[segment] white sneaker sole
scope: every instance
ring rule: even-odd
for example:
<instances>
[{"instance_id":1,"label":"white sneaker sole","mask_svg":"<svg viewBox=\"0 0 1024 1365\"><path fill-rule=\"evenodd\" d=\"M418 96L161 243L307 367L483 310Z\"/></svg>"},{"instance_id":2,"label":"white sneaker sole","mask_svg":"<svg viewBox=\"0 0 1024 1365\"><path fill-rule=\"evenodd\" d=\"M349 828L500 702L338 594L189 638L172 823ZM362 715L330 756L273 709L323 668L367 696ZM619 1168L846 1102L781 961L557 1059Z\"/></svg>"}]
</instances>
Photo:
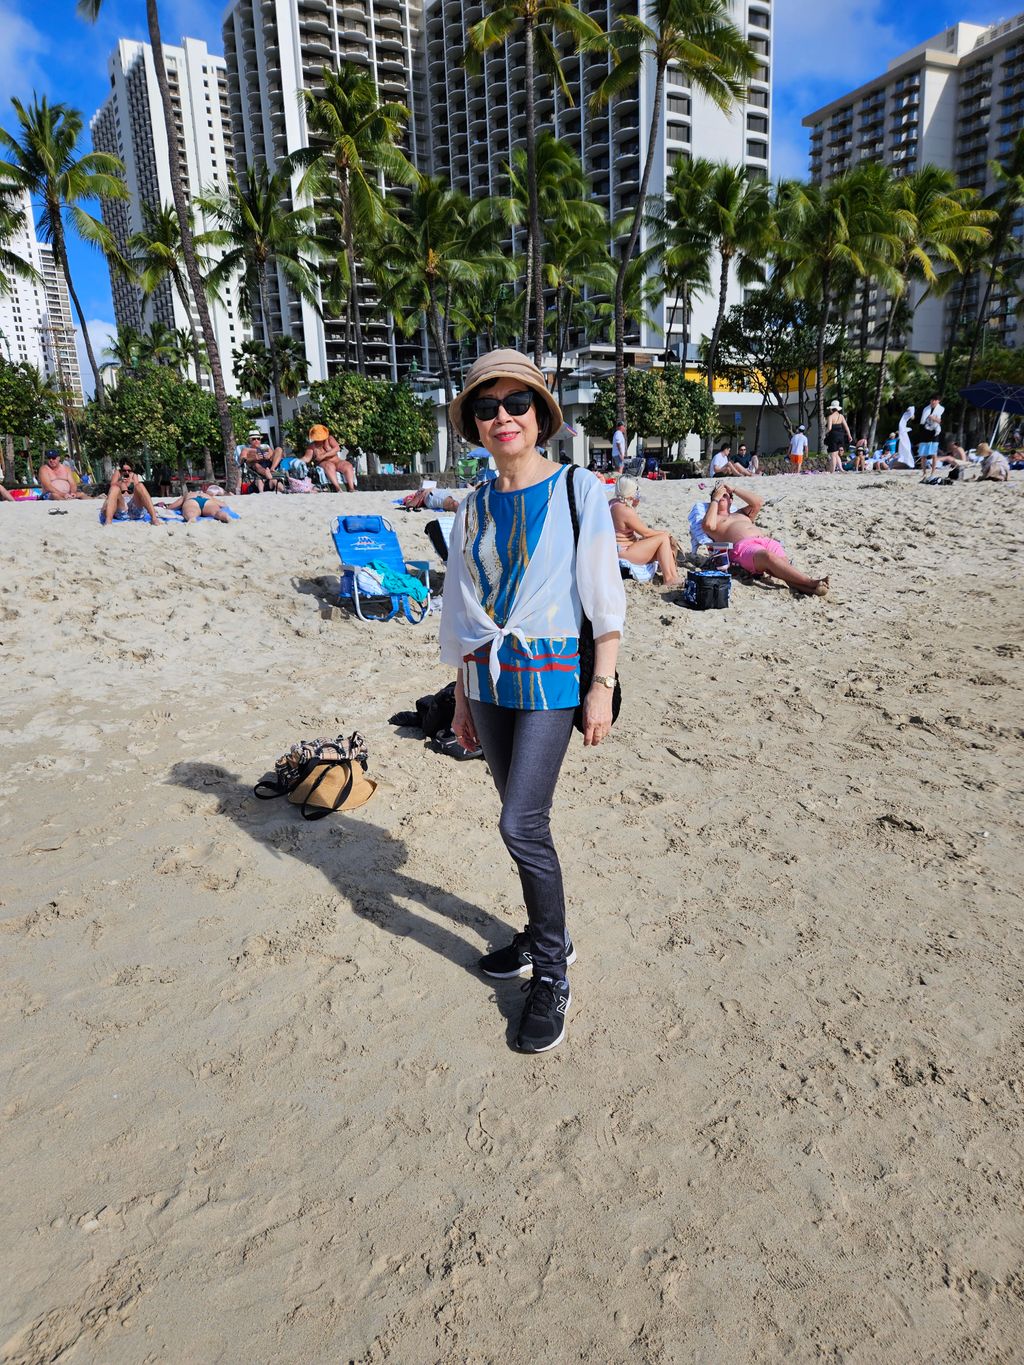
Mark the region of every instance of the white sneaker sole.
<instances>
[{"instance_id":1,"label":"white sneaker sole","mask_svg":"<svg viewBox=\"0 0 1024 1365\"><path fill-rule=\"evenodd\" d=\"M513 971L505 973L500 973L481 968L482 973L492 979L504 980L529 977L533 975L533 966L532 961ZM569 967L576 962L577 957L574 947L565 961Z\"/></svg>"}]
</instances>

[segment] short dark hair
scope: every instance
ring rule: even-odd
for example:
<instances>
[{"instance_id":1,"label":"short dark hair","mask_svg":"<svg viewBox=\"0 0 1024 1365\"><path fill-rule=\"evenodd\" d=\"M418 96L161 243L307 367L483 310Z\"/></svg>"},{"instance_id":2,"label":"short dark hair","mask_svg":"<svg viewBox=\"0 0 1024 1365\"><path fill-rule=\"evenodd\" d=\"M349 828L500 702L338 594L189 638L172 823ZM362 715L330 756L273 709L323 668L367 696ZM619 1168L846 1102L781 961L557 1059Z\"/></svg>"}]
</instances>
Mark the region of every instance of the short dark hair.
<instances>
[{"instance_id":1,"label":"short dark hair","mask_svg":"<svg viewBox=\"0 0 1024 1365\"><path fill-rule=\"evenodd\" d=\"M732 446L731 440L726 440L722 442L719 448L719 453L725 450L731 450Z\"/></svg>"},{"instance_id":2,"label":"short dark hair","mask_svg":"<svg viewBox=\"0 0 1024 1365\"><path fill-rule=\"evenodd\" d=\"M504 376L497 376L478 385L467 394L462 404L462 421L467 433L475 440L480 441L479 430L473 410L473 400L475 396L485 393L497 383ZM530 391L533 397L532 405L536 416L538 429L537 445L542 446L551 439L553 422L550 412L546 404L539 401L539 395L530 384L523 386Z\"/></svg>"},{"instance_id":3,"label":"short dark hair","mask_svg":"<svg viewBox=\"0 0 1024 1365\"><path fill-rule=\"evenodd\" d=\"M124 458L119 463L119 468L122 469L126 467L132 472L135 472L135 468L133 463L130 459Z\"/></svg>"}]
</instances>

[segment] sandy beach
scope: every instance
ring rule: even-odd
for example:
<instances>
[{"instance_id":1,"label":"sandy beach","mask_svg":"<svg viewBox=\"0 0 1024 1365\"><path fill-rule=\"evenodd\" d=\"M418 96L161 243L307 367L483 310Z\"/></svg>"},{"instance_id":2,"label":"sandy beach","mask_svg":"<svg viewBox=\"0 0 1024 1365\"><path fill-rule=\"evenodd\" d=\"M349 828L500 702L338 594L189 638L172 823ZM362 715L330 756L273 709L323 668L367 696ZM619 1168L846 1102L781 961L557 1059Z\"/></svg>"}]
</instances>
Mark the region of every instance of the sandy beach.
<instances>
[{"instance_id":1,"label":"sandy beach","mask_svg":"<svg viewBox=\"0 0 1024 1365\"><path fill-rule=\"evenodd\" d=\"M832 575L828 599L799 598L780 586L735 584L728 612L688 613L659 589L630 584L622 716L607 746L569 749L554 816L577 952L568 1040L552 1054L528 1058L510 1048L521 983L485 981L475 959L524 924L516 876L496 832L497 800L483 762L453 763L387 722L449 679L437 661L437 623L370 625L331 616L327 598L338 567L327 529L343 509L391 513L409 557L428 557L424 515L391 510L390 495L240 498L233 525L99 527L96 504L0 507L3 800L0 807L2 1137L0 1359L6 1362L561 1362L926 1364L1024 1360L1024 942L1021 927L1024 714L1023 483L938 488L908 479L852 476L758 479L770 502L761 520L802 569ZM284 803L255 801L251 786L294 739L360 729L380 791L362 811L307 825ZM645 484L641 515L684 536L695 483Z\"/></svg>"}]
</instances>

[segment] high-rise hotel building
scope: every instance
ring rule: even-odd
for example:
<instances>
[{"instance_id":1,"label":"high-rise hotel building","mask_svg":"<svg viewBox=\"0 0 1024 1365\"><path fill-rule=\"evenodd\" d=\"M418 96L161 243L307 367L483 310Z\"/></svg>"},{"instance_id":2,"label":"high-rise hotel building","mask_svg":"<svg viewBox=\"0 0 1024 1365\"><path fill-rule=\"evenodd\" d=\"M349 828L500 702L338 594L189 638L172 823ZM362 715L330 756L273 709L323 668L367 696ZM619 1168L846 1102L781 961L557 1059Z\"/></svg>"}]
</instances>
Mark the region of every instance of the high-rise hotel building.
<instances>
[{"instance_id":1,"label":"high-rise hotel building","mask_svg":"<svg viewBox=\"0 0 1024 1365\"><path fill-rule=\"evenodd\" d=\"M526 44L521 34L483 55L481 75L469 76L462 63L469 29L487 13L484 0L425 0L426 103L432 169L450 179L452 186L474 196L508 193L503 168L514 150L525 147L526 103L522 74ZM610 67L607 54L571 54L563 43L563 66L573 99L571 105L546 77L538 75L537 132L549 131L570 145L580 158L594 198L614 219L634 207L649 141L656 72L648 62L637 88L620 95L599 112L592 112L588 103ZM661 117L655 136L655 160L648 192L653 198L663 195L677 162L700 156L748 167L753 175L770 175L772 0L737 0L731 16L761 60L744 102L727 115L687 84L684 70L669 67ZM669 295L658 305L652 323L628 339L635 344L659 346L677 343L682 335L681 321L668 339L664 335L676 302ZM644 7L605 0L586 0L579 6L607 32L626 9L644 15ZM696 297L689 332L692 347L713 325L718 297ZM733 279L729 286L728 304L742 302L742 291Z\"/></svg>"},{"instance_id":2,"label":"high-rise hotel building","mask_svg":"<svg viewBox=\"0 0 1024 1365\"><path fill-rule=\"evenodd\" d=\"M989 28L960 22L891 61L886 72L804 118L803 124L810 129L810 171L812 180L824 185L863 160L880 161L905 174L929 163L955 171L959 183L988 193L994 186L989 161L1005 157L1024 122L1024 13ZM944 300L921 297L921 287L915 287L913 329L901 342L917 352L940 352L946 344L959 292L954 289ZM1024 345L1024 318L1014 318L1015 297L1010 289L994 290L987 325L1005 345ZM973 279L965 303L965 316L977 317L980 281ZM881 321L884 296L876 299L874 321ZM1024 236L1024 210L1017 220L1017 238Z\"/></svg>"},{"instance_id":3,"label":"high-rise hotel building","mask_svg":"<svg viewBox=\"0 0 1024 1365\"><path fill-rule=\"evenodd\" d=\"M284 157L310 145L302 92L322 90L324 65L335 70L345 61L363 68L375 79L380 99L398 101L412 110L405 151L421 165L424 154L420 65L416 55L421 20L418 4L403 0L231 0L223 26L231 130L239 173L248 165L277 168ZM312 306L298 298L279 274L271 291L271 332L295 335L304 343L311 382L345 367L355 367L354 351L349 355L344 318L322 318ZM402 377L419 352L418 344L404 342L374 309L373 288L364 279L359 286L359 306L368 372L381 377Z\"/></svg>"},{"instance_id":4,"label":"high-rise hotel building","mask_svg":"<svg viewBox=\"0 0 1024 1365\"><path fill-rule=\"evenodd\" d=\"M75 331L67 285L50 245L37 240L31 201L27 194L21 197L22 225L6 247L36 271L35 279L10 278L7 290L0 293L0 356L11 363L27 363L36 367L44 377L53 379L79 405L84 402Z\"/></svg>"},{"instance_id":5,"label":"high-rise hotel building","mask_svg":"<svg viewBox=\"0 0 1024 1365\"><path fill-rule=\"evenodd\" d=\"M203 41L185 37L180 47L163 46L174 119L173 135L169 138L150 44L122 39L108 61L110 95L90 122L94 149L118 156L123 162L130 199L102 202L103 217L122 252L127 254L130 235L146 227L143 204L156 210L173 204L168 162L173 150L189 197L208 189L225 192L228 172L234 165L224 58L211 54ZM200 330L190 301L187 310L168 276L149 298L111 265L110 272L116 324L143 330L154 320L174 329ZM232 353L251 333L241 317L236 283L224 288L220 301L210 301L211 317L229 392L238 392L232 373ZM213 225L197 213L194 231L200 233Z\"/></svg>"}]
</instances>

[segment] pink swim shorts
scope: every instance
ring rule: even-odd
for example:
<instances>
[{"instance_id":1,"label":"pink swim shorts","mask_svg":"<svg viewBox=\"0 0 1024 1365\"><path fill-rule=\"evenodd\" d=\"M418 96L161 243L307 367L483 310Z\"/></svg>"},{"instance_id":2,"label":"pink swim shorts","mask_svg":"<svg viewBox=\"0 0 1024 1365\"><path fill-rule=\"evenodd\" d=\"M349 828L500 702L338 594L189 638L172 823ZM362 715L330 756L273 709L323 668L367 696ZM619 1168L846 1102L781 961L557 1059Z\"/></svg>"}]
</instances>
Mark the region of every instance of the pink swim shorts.
<instances>
[{"instance_id":1,"label":"pink swim shorts","mask_svg":"<svg viewBox=\"0 0 1024 1365\"><path fill-rule=\"evenodd\" d=\"M776 540L765 537L750 537L730 546L729 553L730 562L737 565L749 573L754 574L759 572L754 563L754 557L757 551L761 550L781 556L785 555L784 547Z\"/></svg>"}]
</instances>

